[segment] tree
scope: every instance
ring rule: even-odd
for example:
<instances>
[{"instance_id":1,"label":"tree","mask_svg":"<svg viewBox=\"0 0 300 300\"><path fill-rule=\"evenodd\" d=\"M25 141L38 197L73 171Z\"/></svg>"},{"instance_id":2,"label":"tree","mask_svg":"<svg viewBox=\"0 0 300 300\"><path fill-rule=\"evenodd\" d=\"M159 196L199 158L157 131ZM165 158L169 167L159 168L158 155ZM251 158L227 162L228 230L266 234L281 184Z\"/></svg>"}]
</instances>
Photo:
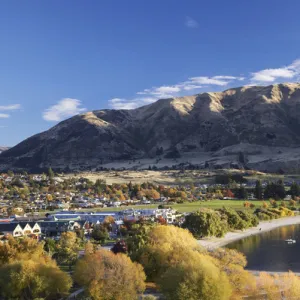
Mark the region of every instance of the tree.
<instances>
[{"instance_id":1,"label":"tree","mask_svg":"<svg viewBox=\"0 0 300 300\"><path fill-rule=\"evenodd\" d=\"M220 213L216 211L208 209L203 209L196 212L190 214L186 216L183 224L183 228L187 228L196 238L202 237L211 236L221 237L228 231L228 227L226 221L222 219Z\"/></svg>"},{"instance_id":2,"label":"tree","mask_svg":"<svg viewBox=\"0 0 300 300\"><path fill-rule=\"evenodd\" d=\"M50 179L53 179L54 177L54 173L51 167L49 167L48 171L48 175Z\"/></svg>"},{"instance_id":3,"label":"tree","mask_svg":"<svg viewBox=\"0 0 300 300\"><path fill-rule=\"evenodd\" d=\"M44 247L43 243L38 243L38 241L30 238L16 239L9 235L5 243L0 243L0 266L9 263L19 260L24 259L34 259L32 260L38 259L44 256L44 251L43 247Z\"/></svg>"},{"instance_id":4,"label":"tree","mask_svg":"<svg viewBox=\"0 0 300 300\"><path fill-rule=\"evenodd\" d=\"M53 200L53 196L51 194L47 194L46 197L46 198L48 202L52 202Z\"/></svg>"},{"instance_id":5,"label":"tree","mask_svg":"<svg viewBox=\"0 0 300 300\"><path fill-rule=\"evenodd\" d=\"M281 290L283 290L283 294L286 300L287 299L300 299L300 278L292 272L288 272L283 274L279 277L280 279Z\"/></svg>"},{"instance_id":6,"label":"tree","mask_svg":"<svg viewBox=\"0 0 300 300\"><path fill-rule=\"evenodd\" d=\"M238 198L241 199L248 199L248 193L245 187L243 186L242 186L238 189L237 194Z\"/></svg>"},{"instance_id":7,"label":"tree","mask_svg":"<svg viewBox=\"0 0 300 300\"><path fill-rule=\"evenodd\" d=\"M111 251L115 254L122 253L126 254L128 250L126 243L124 240L119 240L121 241L117 241L111 249Z\"/></svg>"},{"instance_id":8,"label":"tree","mask_svg":"<svg viewBox=\"0 0 300 300\"><path fill-rule=\"evenodd\" d=\"M46 261L34 260L20 260L4 265L0 269L0 295L6 299L19 299L23 300L40 298L47 299L58 299L64 296L66 296L72 284L71 277L66 273L60 270L57 266L55 262L50 260Z\"/></svg>"},{"instance_id":9,"label":"tree","mask_svg":"<svg viewBox=\"0 0 300 300\"><path fill-rule=\"evenodd\" d=\"M260 180L257 180L256 183L254 192L255 198L260 200L263 199L263 188Z\"/></svg>"},{"instance_id":10,"label":"tree","mask_svg":"<svg viewBox=\"0 0 300 300\"><path fill-rule=\"evenodd\" d=\"M103 222L103 225L108 229L106 230L111 230L112 226L113 223L114 225L115 221L115 220L113 216L109 216L105 217L105 218Z\"/></svg>"},{"instance_id":11,"label":"tree","mask_svg":"<svg viewBox=\"0 0 300 300\"><path fill-rule=\"evenodd\" d=\"M272 181L272 183L268 183L266 187L265 186L264 197L266 199L272 198L277 199L284 199L286 194L285 189L285 188L282 182L273 183Z\"/></svg>"},{"instance_id":12,"label":"tree","mask_svg":"<svg viewBox=\"0 0 300 300\"><path fill-rule=\"evenodd\" d=\"M44 250L48 253L51 258L56 251L56 241L51 238L47 238L45 241L44 248Z\"/></svg>"},{"instance_id":13,"label":"tree","mask_svg":"<svg viewBox=\"0 0 300 300\"><path fill-rule=\"evenodd\" d=\"M199 250L201 249L191 233L187 230L173 226L158 225L153 227L141 227L146 229L142 234L136 235L128 241L128 245L129 253L132 259L142 264L149 280L155 280L170 266L177 261L181 260L182 256L186 255L186 249L191 249L191 251L195 249Z\"/></svg>"},{"instance_id":14,"label":"tree","mask_svg":"<svg viewBox=\"0 0 300 300\"><path fill-rule=\"evenodd\" d=\"M70 267L75 263L78 258L79 244L79 242L76 233L72 232L63 232L61 236L59 241L57 245L56 256L58 262L62 264L66 264Z\"/></svg>"},{"instance_id":15,"label":"tree","mask_svg":"<svg viewBox=\"0 0 300 300\"><path fill-rule=\"evenodd\" d=\"M10 170L9 169L7 173L9 177L13 177L14 176L14 172Z\"/></svg>"},{"instance_id":16,"label":"tree","mask_svg":"<svg viewBox=\"0 0 300 300\"><path fill-rule=\"evenodd\" d=\"M161 290L167 300L183 300L187 299L192 300L210 300L214 299L219 300L227 300L230 298L232 291L229 280L224 272L222 272L209 256L199 253L195 251L191 251L178 262L170 266L158 281Z\"/></svg>"},{"instance_id":17,"label":"tree","mask_svg":"<svg viewBox=\"0 0 300 300\"><path fill-rule=\"evenodd\" d=\"M255 279L251 273L247 272L244 268L247 264L246 257L241 253L236 250L224 248L217 248L219 249L212 250L208 253L214 258L217 259L217 264L222 271L226 273L233 289L233 293L235 297L234 299L242 299L243 296L249 296L249 290L255 289Z\"/></svg>"},{"instance_id":18,"label":"tree","mask_svg":"<svg viewBox=\"0 0 300 300\"><path fill-rule=\"evenodd\" d=\"M100 242L101 243L105 243L105 242L109 237L109 235L107 229L103 224L98 224L100 225L95 225L92 232L91 237L95 240Z\"/></svg>"},{"instance_id":19,"label":"tree","mask_svg":"<svg viewBox=\"0 0 300 300\"><path fill-rule=\"evenodd\" d=\"M280 279L276 276L269 275L269 274L264 272L260 272L260 273L257 280L257 284L256 293L259 294L265 294L265 299L276 300L282 300L281 296L280 289L278 285L278 280Z\"/></svg>"},{"instance_id":20,"label":"tree","mask_svg":"<svg viewBox=\"0 0 300 300\"><path fill-rule=\"evenodd\" d=\"M219 211L223 217L224 216L226 219L230 229L237 230L242 230L250 226L243 220L237 212L237 211L230 208L223 207L223 208L219 210Z\"/></svg>"},{"instance_id":21,"label":"tree","mask_svg":"<svg viewBox=\"0 0 300 300\"><path fill-rule=\"evenodd\" d=\"M57 299L66 294L71 286L71 279L69 275L63 272L57 267L56 262L51 259L44 251L44 242L40 243L36 240L28 238L18 239L8 236L6 243L0 243L0 298L9 299L33 299L38 298Z\"/></svg>"},{"instance_id":22,"label":"tree","mask_svg":"<svg viewBox=\"0 0 300 300\"><path fill-rule=\"evenodd\" d=\"M92 254L85 256L77 262L74 273L74 280L80 285L85 287L88 294L94 299L102 299L131 300L138 299L139 295L145 291L145 274L141 265L132 262L129 257L123 254L118 254L116 255L106 250L99 250Z\"/></svg>"},{"instance_id":23,"label":"tree","mask_svg":"<svg viewBox=\"0 0 300 300\"><path fill-rule=\"evenodd\" d=\"M300 186L295 182L294 181L291 185L290 189L290 193L293 198L300 196Z\"/></svg>"}]
</instances>

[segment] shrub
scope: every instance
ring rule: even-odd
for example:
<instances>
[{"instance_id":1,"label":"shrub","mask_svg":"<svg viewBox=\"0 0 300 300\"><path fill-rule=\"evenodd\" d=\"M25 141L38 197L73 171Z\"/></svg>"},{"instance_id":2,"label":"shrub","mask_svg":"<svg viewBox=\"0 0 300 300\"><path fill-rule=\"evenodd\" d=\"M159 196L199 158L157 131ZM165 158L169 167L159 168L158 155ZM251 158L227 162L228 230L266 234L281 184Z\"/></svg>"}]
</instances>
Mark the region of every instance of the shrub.
<instances>
[{"instance_id":1,"label":"shrub","mask_svg":"<svg viewBox=\"0 0 300 300\"><path fill-rule=\"evenodd\" d=\"M223 208L218 211L221 213L221 214L227 221L229 228L235 230L241 230L245 229L249 227L247 223L248 222L245 222L235 210L228 208L223 207Z\"/></svg>"},{"instance_id":2,"label":"shrub","mask_svg":"<svg viewBox=\"0 0 300 300\"><path fill-rule=\"evenodd\" d=\"M259 223L258 217L256 215L251 213L247 211L237 211L238 214L241 218L243 220L247 223L247 227L254 227L258 225Z\"/></svg>"},{"instance_id":3,"label":"shrub","mask_svg":"<svg viewBox=\"0 0 300 300\"><path fill-rule=\"evenodd\" d=\"M208 209L203 209L196 212L190 214L185 217L185 220L182 226L183 228L187 228L194 236L198 238L207 236L211 236L222 237L228 230L228 226L226 220L221 218L221 214L217 211L212 210Z\"/></svg>"}]
</instances>

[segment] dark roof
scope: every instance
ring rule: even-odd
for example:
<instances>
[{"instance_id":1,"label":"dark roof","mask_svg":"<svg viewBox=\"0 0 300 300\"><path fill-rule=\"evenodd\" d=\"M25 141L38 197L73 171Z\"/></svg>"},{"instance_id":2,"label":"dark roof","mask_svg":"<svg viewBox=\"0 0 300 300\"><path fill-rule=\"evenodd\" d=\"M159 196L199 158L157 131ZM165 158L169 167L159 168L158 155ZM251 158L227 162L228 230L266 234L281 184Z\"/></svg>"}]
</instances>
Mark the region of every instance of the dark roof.
<instances>
[{"instance_id":1,"label":"dark roof","mask_svg":"<svg viewBox=\"0 0 300 300\"><path fill-rule=\"evenodd\" d=\"M17 227L18 223L0 223L0 232L13 232L16 227Z\"/></svg>"},{"instance_id":2,"label":"dark roof","mask_svg":"<svg viewBox=\"0 0 300 300\"><path fill-rule=\"evenodd\" d=\"M44 228L51 229L57 229L68 228L69 226L69 222L67 221L68 222L62 221L64 222L58 221L43 221L45 222L40 222L38 223L41 228L42 229L46 229Z\"/></svg>"},{"instance_id":3,"label":"dark roof","mask_svg":"<svg viewBox=\"0 0 300 300\"><path fill-rule=\"evenodd\" d=\"M15 222L32 222L36 221L35 222L44 220L48 219L46 217L38 216L31 216L29 217L19 217L14 219Z\"/></svg>"}]
</instances>

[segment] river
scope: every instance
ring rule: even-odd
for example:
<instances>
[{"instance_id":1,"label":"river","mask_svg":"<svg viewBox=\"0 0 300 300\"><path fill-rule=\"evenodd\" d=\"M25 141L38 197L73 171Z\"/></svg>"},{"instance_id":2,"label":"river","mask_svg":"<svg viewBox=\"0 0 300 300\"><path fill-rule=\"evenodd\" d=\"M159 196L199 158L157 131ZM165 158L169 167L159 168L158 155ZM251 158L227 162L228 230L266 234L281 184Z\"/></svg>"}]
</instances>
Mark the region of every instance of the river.
<instances>
[{"instance_id":1,"label":"river","mask_svg":"<svg viewBox=\"0 0 300 300\"><path fill-rule=\"evenodd\" d=\"M247 258L248 264L246 268L250 270L285 272L290 270L294 272L300 272L300 224L296 225L292 225L280 227L264 233L253 235L231 243L226 246L228 248L235 249L245 254ZM297 241L295 244L289 244L284 241L291 238Z\"/></svg>"}]
</instances>

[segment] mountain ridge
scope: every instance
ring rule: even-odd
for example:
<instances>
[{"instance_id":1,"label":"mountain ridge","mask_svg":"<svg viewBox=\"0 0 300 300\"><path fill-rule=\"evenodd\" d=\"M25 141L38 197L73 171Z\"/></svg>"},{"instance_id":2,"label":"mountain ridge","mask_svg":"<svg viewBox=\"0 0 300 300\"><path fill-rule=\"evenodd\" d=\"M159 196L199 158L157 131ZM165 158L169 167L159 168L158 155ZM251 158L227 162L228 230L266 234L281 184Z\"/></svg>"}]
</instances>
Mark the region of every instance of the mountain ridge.
<instances>
[{"instance_id":1,"label":"mountain ridge","mask_svg":"<svg viewBox=\"0 0 300 300\"><path fill-rule=\"evenodd\" d=\"M166 163L172 164L190 159L191 152L198 157L193 163L201 167L207 163L218 168L219 163L214 164L216 153L223 153L222 157L227 156L221 150L229 147L244 150L235 150L247 154L247 149L242 145L250 145L267 152L268 147L276 150L279 156L280 148L293 149L300 147L300 83L285 83L266 86L245 86L226 90L222 92L207 92L190 96L162 99L150 104L131 110L116 110L112 109L96 110L78 115L63 121L46 131L30 137L14 147L0 154L0 169L43 169L50 166L55 169L68 170L83 170L99 168L125 161L157 159ZM238 158L230 157L231 161L226 162L225 166L234 165L245 167L265 168L266 163L251 166L251 161L242 161ZM288 167L276 162L280 168L288 169ZM295 157L293 161L293 168L299 158ZM271 162L268 169L276 169ZM268 159L274 159L274 152ZM131 165L127 167L143 167Z\"/></svg>"}]
</instances>

